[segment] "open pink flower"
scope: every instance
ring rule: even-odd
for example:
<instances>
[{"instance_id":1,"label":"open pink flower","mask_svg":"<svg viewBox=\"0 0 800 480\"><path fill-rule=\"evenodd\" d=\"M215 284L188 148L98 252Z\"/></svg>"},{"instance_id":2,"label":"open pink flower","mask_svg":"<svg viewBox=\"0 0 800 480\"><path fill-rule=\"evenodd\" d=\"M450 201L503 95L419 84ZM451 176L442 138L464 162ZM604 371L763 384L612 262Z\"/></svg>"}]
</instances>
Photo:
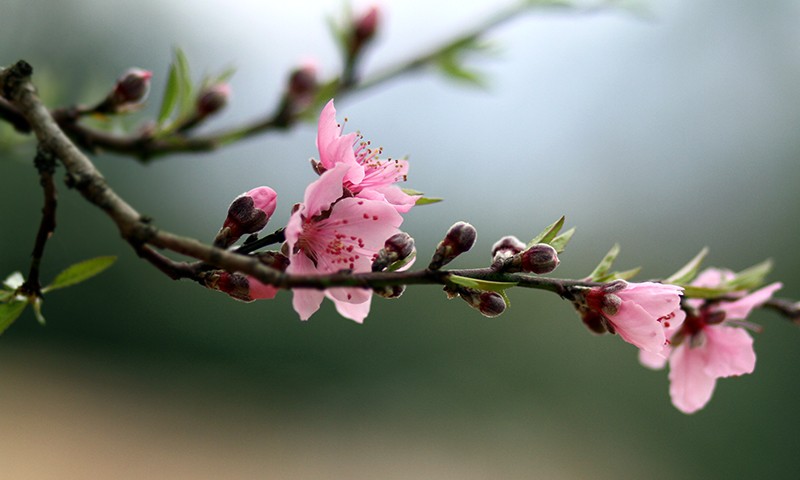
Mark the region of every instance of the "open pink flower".
<instances>
[{"instance_id":1,"label":"open pink flower","mask_svg":"<svg viewBox=\"0 0 800 480\"><path fill-rule=\"evenodd\" d=\"M287 272L296 275L333 273L343 269L361 273L370 271L373 258L384 245L385 240L399 231L402 218L395 208L386 202L343 195L343 180L352 167L346 163L338 163L322 174L319 179L308 186L305 193L304 201L292 215L285 229L286 239L289 247L290 263ZM323 291L308 289L293 289L293 306L303 320L308 319L319 307L325 295L332 300L340 314L360 323L369 312L372 290L359 288L333 288Z\"/></svg>"},{"instance_id":2,"label":"open pink flower","mask_svg":"<svg viewBox=\"0 0 800 480\"><path fill-rule=\"evenodd\" d=\"M689 312L681 328L670 332L673 346L667 346L664 353L669 357L670 371L670 396L675 407L688 415L704 407L711 398L718 378L753 373L756 359L752 344L753 340L744 329L733 326L738 321L745 320L751 311L769 299L782 285L777 282L751 293L735 292L732 296L737 300L714 302L706 302L700 299L688 299ZM692 284L697 286L714 287L733 277L733 272L711 268L702 272ZM666 362L663 357L640 352L640 360L643 365L656 369L663 368Z\"/></svg>"},{"instance_id":3,"label":"open pink flower","mask_svg":"<svg viewBox=\"0 0 800 480\"><path fill-rule=\"evenodd\" d=\"M624 340L647 352L657 355L662 354L667 338L664 329L674 329L683 322L685 315L680 308L681 287L651 282L635 283L619 281L592 289L586 295L586 299L589 315L601 315L604 322L604 327L610 332L619 334Z\"/></svg>"},{"instance_id":4,"label":"open pink flower","mask_svg":"<svg viewBox=\"0 0 800 480\"><path fill-rule=\"evenodd\" d=\"M398 159L380 159L381 149L372 149L368 141L356 133L342 135L342 126L337 122L333 99L323 109L319 119L317 145L320 155L320 170L328 170L339 164L346 164L352 167L343 178L343 186L356 197L388 202L401 213L407 212L414 206L418 196L406 194L396 183L407 179L408 169L408 161Z\"/></svg>"}]
</instances>

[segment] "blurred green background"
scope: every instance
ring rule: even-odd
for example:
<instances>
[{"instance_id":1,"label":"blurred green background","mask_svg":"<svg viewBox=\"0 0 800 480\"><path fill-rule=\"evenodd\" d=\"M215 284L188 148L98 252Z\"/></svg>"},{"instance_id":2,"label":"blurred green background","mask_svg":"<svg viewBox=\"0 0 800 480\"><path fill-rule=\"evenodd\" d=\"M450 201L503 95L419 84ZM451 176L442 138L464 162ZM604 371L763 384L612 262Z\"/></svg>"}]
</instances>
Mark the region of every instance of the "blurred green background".
<instances>
[{"instance_id":1,"label":"blurred green background","mask_svg":"<svg viewBox=\"0 0 800 480\"><path fill-rule=\"evenodd\" d=\"M0 338L0 457L4 478L608 478L800 478L800 408L800 330L772 313L759 311L752 319L766 327L755 343L759 363L754 375L720 381L707 409L691 416L681 414L669 403L666 373L648 371L637 364L635 348L614 337L590 336L567 303L539 291L511 291L512 308L499 319L487 319L432 287L412 288L398 301L376 300L364 326L339 318L328 304L306 324L297 320L287 293L272 301L244 305L186 282L172 282L136 257L104 215L61 185L58 228L45 254L45 279L78 260L109 253L121 257L111 270L83 285L48 296L43 308L49 324L42 329L28 312ZM584 276L615 241L623 245L618 267L644 266L643 279L668 275L706 245L711 246L710 264L742 269L771 256L787 297L800 298L800 256L797 250L800 172L800 2L790 1L662 1L648 3L645 17L619 11L527 15L491 33L500 55L472 63L490 75L487 90L465 88L426 72L336 103L341 117L392 156L410 155L410 186L447 201L410 212L404 225L425 258L450 224L465 219L479 228L478 246L457 262L461 267L486 265L490 245L503 234L530 237L563 213L578 232L556 273L567 278ZM314 58L323 74L334 73L339 62L325 28L325 16L340 12L339 1L206 1L0 0L0 65L24 58L34 66L41 93L55 106L94 101L131 65L154 70L154 87L143 117L155 115L173 45L184 48L197 75L236 65L232 104L209 128L245 121L273 107L289 68ZM118 192L164 229L206 240L215 235L231 198L261 183L279 191L279 208L271 225L279 227L314 176L306 161L316 153L314 125L302 125L285 135L268 134L204 156L174 155L144 167L128 158L98 154L95 162ZM416 53L498 9L494 1L459 2L387 1L381 34L364 65L370 71ZM0 125L0 206L0 275L27 269L42 202L29 143L19 143Z\"/></svg>"}]
</instances>

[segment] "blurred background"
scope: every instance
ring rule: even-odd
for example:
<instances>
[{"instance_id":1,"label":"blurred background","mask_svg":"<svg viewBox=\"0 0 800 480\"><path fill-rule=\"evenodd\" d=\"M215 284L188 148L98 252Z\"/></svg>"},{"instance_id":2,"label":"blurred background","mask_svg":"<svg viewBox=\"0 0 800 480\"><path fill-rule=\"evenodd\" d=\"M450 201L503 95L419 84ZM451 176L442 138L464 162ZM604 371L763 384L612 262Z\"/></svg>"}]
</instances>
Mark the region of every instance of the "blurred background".
<instances>
[{"instance_id":1,"label":"blurred background","mask_svg":"<svg viewBox=\"0 0 800 480\"><path fill-rule=\"evenodd\" d=\"M337 316L329 303L308 322L300 323L285 292L273 301L244 304L186 282L173 282L136 257L106 217L60 184L58 228L46 251L43 276L46 280L73 262L99 255L119 255L118 264L98 278L45 298L45 329L27 311L0 339L0 462L4 478L510 478L799 478L800 329L770 312L757 312L751 320L766 326L756 337L757 367L753 375L719 381L711 403L696 415L684 416L669 404L667 375L640 367L635 348L614 337L589 335L568 303L544 292L513 290L511 310L490 320L433 287L410 288L398 301L376 300L363 326ZM520 17L488 35L500 54L470 63L487 74L487 89L452 84L434 72L423 72L337 102L338 115L394 157L408 155L412 163L408 186L447 200L409 212L405 224L424 259L453 222L467 220L479 229L478 245L456 265L486 266L491 243L507 233L528 239L563 213L578 230L556 273L563 277L584 277L614 242L621 242L620 269L644 266L642 279L668 276L704 246L712 247L708 264L740 270L771 256L776 263L772 278L786 283L780 295L800 299L800 254L797 247L800 186L800 3L791 0L767 2L662 0L644 4L645 15L611 9L590 14L549 10ZM207 129L247 121L273 108L291 67L313 58L324 75L336 73L339 61L324 18L341 13L340 0L291 2L233 1L0 0L0 65L24 58L34 66L41 93L54 106L95 102L131 65L155 71L151 103L137 119L155 116L174 45L185 49L197 77L235 65L232 104ZM95 162L117 192L166 230L211 241L235 195L263 183L279 192L279 208L271 225L280 227L314 175L307 162L315 153L315 125L304 124L285 134L268 134L207 155L174 155L144 166L124 156L98 155ZM367 73L409 57L476 23L500 7L495 1L385 1L379 38L364 60ZM27 269L42 202L29 142L19 144L2 124L0 159L0 275Z\"/></svg>"}]
</instances>

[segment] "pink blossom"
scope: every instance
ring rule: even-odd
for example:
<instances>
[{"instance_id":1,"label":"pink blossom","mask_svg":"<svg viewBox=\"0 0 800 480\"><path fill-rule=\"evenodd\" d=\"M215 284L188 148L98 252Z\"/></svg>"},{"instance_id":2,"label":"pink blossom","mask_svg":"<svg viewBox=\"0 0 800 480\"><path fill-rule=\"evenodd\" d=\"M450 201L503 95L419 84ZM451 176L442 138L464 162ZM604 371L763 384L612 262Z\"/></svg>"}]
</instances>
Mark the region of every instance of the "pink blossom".
<instances>
[{"instance_id":1,"label":"pink blossom","mask_svg":"<svg viewBox=\"0 0 800 480\"><path fill-rule=\"evenodd\" d=\"M302 275L325 274L345 270L360 272L370 271L373 258L384 245L385 240L397 232L403 219L393 206L383 201L343 196L343 179L351 169L351 165L340 162L322 174L319 179L308 186L305 193L304 201L292 215L285 230L291 262L287 270L289 274ZM333 288L323 291L308 289L293 289L293 306L303 320L308 319L320 306L325 295L332 300L341 315L361 323L369 311L372 293L371 289L351 288Z\"/></svg>"},{"instance_id":2,"label":"pink blossom","mask_svg":"<svg viewBox=\"0 0 800 480\"><path fill-rule=\"evenodd\" d=\"M586 296L587 305L590 311L603 317L607 329L642 350L658 355L662 353L667 340L665 329L674 329L683 322L685 315L680 308L681 287L651 282L631 283L618 281L601 287L592 289Z\"/></svg>"},{"instance_id":3,"label":"pink blossom","mask_svg":"<svg viewBox=\"0 0 800 480\"><path fill-rule=\"evenodd\" d=\"M718 378L748 374L753 372L756 359L752 344L753 340L745 330L734 326L737 320L745 320L753 308L760 306L772 296L782 285L777 282L751 293L735 292L730 296L739 298L730 301L706 302L700 299L687 300L689 311L681 328L668 332L674 346L666 347L664 353L669 357L670 371L670 395L674 406L684 413L691 414L704 407L712 395ZM729 270L707 269L691 283L696 286L715 287L735 276ZM645 366L656 369L663 368L665 360L640 351L640 362Z\"/></svg>"},{"instance_id":4,"label":"pink blossom","mask_svg":"<svg viewBox=\"0 0 800 480\"><path fill-rule=\"evenodd\" d=\"M401 213L409 212L419 197L405 193L395 184L407 178L409 166L407 160L393 159L382 160L378 157L382 152L381 148L376 149L370 148L370 142L364 141L362 136L353 133L342 135L342 126L337 122L333 99L324 108L321 114L318 127L317 144L320 155L320 165L323 170L328 170L342 163L352 166L343 179L343 186L356 197L387 202L394 206Z\"/></svg>"}]
</instances>

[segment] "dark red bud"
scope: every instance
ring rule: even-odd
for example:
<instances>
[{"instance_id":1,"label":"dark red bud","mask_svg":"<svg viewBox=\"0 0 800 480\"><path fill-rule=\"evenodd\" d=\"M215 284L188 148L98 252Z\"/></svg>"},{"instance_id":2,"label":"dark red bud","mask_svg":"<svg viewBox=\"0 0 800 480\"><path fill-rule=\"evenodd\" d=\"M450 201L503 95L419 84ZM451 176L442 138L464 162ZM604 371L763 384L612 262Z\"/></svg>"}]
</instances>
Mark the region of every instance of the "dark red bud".
<instances>
[{"instance_id":1,"label":"dark red bud","mask_svg":"<svg viewBox=\"0 0 800 480\"><path fill-rule=\"evenodd\" d=\"M537 274L544 274L552 272L557 267L560 262L556 250L550 245L541 243L532 246L520 254L520 267L523 272L531 272Z\"/></svg>"},{"instance_id":2,"label":"dark red bud","mask_svg":"<svg viewBox=\"0 0 800 480\"><path fill-rule=\"evenodd\" d=\"M209 87L205 89L198 95L197 102L197 112L199 116L204 117L216 113L225 107L230 99L231 91L230 85L226 83L220 83Z\"/></svg>"},{"instance_id":3,"label":"dark red bud","mask_svg":"<svg viewBox=\"0 0 800 480\"><path fill-rule=\"evenodd\" d=\"M450 227L444 239L439 243L428 268L432 270L438 269L450 262L459 255L469 250L475 243L477 236L477 231L471 224L464 222L458 222Z\"/></svg>"},{"instance_id":4,"label":"dark red bud","mask_svg":"<svg viewBox=\"0 0 800 480\"><path fill-rule=\"evenodd\" d=\"M114 89L109 98L115 107L119 107L128 104L139 103L145 100L149 92L150 86L150 80L152 76L152 72L136 68L131 68L118 79Z\"/></svg>"}]
</instances>

